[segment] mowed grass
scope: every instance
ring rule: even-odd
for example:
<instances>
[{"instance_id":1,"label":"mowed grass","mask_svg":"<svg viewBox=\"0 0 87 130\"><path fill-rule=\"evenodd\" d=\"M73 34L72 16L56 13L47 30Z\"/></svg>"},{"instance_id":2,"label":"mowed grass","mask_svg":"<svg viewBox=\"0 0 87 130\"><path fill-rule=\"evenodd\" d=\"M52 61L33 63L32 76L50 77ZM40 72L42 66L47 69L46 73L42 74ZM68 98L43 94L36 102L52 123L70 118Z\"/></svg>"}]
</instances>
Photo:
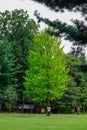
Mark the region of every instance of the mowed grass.
<instances>
[{"instance_id":1,"label":"mowed grass","mask_svg":"<svg viewBox=\"0 0 87 130\"><path fill-rule=\"evenodd\" d=\"M87 130L87 115L67 115L61 114L63 115L57 114L53 114L50 116L46 116L46 114L0 114L0 130Z\"/></svg>"}]
</instances>

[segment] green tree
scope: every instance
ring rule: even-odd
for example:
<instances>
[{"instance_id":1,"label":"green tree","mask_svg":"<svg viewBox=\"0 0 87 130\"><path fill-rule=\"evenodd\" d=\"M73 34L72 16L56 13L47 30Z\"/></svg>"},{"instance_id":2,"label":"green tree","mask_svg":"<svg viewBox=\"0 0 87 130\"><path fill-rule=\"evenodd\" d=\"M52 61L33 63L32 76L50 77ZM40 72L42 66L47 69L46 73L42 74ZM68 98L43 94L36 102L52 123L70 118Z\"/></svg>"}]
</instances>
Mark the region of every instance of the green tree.
<instances>
[{"instance_id":1,"label":"green tree","mask_svg":"<svg viewBox=\"0 0 87 130\"><path fill-rule=\"evenodd\" d=\"M15 67L17 67L18 71L16 72L17 84L17 90L19 94L21 101L23 97L22 93L23 95L23 77L24 73L27 68L27 57L29 54L29 48L32 48L33 42L33 36L34 32L36 32L38 27L35 22L34 20L30 19L28 14L27 11L21 10L23 9L19 10L16 9L11 12L7 11L3 12L0 12L0 39L3 41L4 38L8 40L6 41L13 43L11 44L13 49L13 54L15 57L16 58Z\"/></svg>"},{"instance_id":2,"label":"green tree","mask_svg":"<svg viewBox=\"0 0 87 130\"><path fill-rule=\"evenodd\" d=\"M51 103L49 102L51 101L62 97L67 88L68 76L67 77L68 71L68 70L66 67L66 65L65 56L63 52L63 48L60 48L61 43L60 40L54 37L51 37L47 32L47 30L46 30L43 32L35 34L34 39L34 43L33 50L30 51L30 54L28 58L28 63L29 67L27 71L25 73L25 78L24 76L25 81L24 83L26 90L26 94L29 98L34 100L37 101L47 101L47 104Z\"/></svg>"},{"instance_id":3,"label":"green tree","mask_svg":"<svg viewBox=\"0 0 87 130\"><path fill-rule=\"evenodd\" d=\"M11 44L12 43L10 43L6 40L5 39L2 41L0 41L0 90L2 94L5 90L6 88L6 87L10 86L11 87L16 87L17 83L16 85L17 81L15 73L17 72L17 68L15 66L15 61L16 63L15 57L12 52L13 52L13 50Z\"/></svg>"},{"instance_id":4,"label":"green tree","mask_svg":"<svg viewBox=\"0 0 87 130\"><path fill-rule=\"evenodd\" d=\"M60 105L64 107L64 109L68 112L70 112L72 108L78 108L76 107L81 106L82 108L81 110L85 109L83 110L85 111L87 104L86 93L87 95L86 87L87 89L87 76L86 72L87 74L86 68L87 64L86 66L86 58L85 60L83 53L81 57L80 54L77 58L77 55L74 55L69 53L69 54L66 55L68 66L70 70L69 72L70 80L68 83L68 88L63 97L61 101L60 99Z\"/></svg>"}]
</instances>

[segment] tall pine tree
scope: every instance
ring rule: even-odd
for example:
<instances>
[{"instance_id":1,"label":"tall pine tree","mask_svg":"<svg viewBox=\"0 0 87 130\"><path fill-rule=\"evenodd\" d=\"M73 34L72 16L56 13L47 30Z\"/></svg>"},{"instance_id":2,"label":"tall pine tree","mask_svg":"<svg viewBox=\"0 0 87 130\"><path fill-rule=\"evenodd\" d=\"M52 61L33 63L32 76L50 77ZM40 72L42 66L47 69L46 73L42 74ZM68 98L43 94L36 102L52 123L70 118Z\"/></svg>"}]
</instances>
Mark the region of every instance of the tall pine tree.
<instances>
[{"instance_id":1,"label":"tall pine tree","mask_svg":"<svg viewBox=\"0 0 87 130\"><path fill-rule=\"evenodd\" d=\"M84 45L87 44L87 25L86 27L87 18L86 13L87 15L87 1L85 0L71 0L73 1L65 0L34 0L32 1L37 1L37 2L45 4L46 6L56 12L62 11L61 12L61 16L62 14L65 10L66 10L74 12L80 12L82 15L83 19L82 21L77 19L76 17L74 21L73 20L73 24L72 26L68 25L68 22L67 24L62 22L58 19L53 21L48 20L50 19L43 18L43 15L42 17L38 14L40 13L35 13L35 14L39 21L43 21L44 22L50 26L53 27L54 31L53 32L54 35L59 36L65 36L65 39L67 39L71 41L76 45L80 45L80 44Z\"/></svg>"}]
</instances>

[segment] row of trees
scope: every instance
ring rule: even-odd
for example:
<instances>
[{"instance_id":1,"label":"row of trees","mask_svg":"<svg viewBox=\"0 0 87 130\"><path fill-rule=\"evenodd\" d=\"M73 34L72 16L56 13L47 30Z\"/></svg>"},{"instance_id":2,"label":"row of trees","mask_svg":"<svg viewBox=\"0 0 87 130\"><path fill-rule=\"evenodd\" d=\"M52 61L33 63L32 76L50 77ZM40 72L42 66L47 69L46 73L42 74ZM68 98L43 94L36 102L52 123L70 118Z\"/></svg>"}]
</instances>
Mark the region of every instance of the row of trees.
<instances>
[{"instance_id":1,"label":"row of trees","mask_svg":"<svg viewBox=\"0 0 87 130\"><path fill-rule=\"evenodd\" d=\"M23 95L24 87L23 82L24 84L24 79L23 77L28 65L27 64L27 57L29 54L29 48L32 48L33 46L33 41L34 33L38 31L38 27L33 19L29 19L28 13L23 10L15 10L11 12L7 11L3 12L0 12L0 97L2 100L3 101L13 102L17 101L17 99L22 101L23 99ZM7 105L10 107L11 107L11 105ZM14 99L14 101L13 101L12 96ZM9 92L8 93L8 94L5 93ZM10 95L11 93L11 97Z\"/></svg>"},{"instance_id":2,"label":"row of trees","mask_svg":"<svg viewBox=\"0 0 87 130\"><path fill-rule=\"evenodd\" d=\"M40 23L40 21L42 21L46 24L52 27L53 29L52 35L58 36L59 37L63 37L67 40L71 41L72 42L74 46L73 46L71 54L68 55L69 60L70 73L69 73L72 80L70 80L69 87L70 91L66 93L68 93L68 101L65 95L64 99L63 97L63 102L67 103L66 107L72 104L73 106L73 102L74 100L74 106L76 106L75 104L79 104L76 102L82 102L83 106L84 110L85 109L86 103L86 76L86 70L87 72L86 62L83 51L84 51L84 48L87 44L87 14L87 1L85 0L71 0L73 1L65 0L32 0L34 1L45 5L49 8L57 13L57 12L61 12L61 16L66 10L68 11L80 13L83 19L84 20L82 20L75 18L72 21L73 25L67 25L69 24L64 22L64 23L59 20L61 19L56 19L53 21L52 21L49 19L41 17L39 13L36 10L35 15ZM73 98L70 98L70 95L73 95ZM72 92L71 93L71 88L74 91ZM64 105L60 105L64 107L66 106ZM71 85L72 87L72 88L70 87ZM78 89L78 94L77 92Z\"/></svg>"},{"instance_id":3,"label":"row of trees","mask_svg":"<svg viewBox=\"0 0 87 130\"><path fill-rule=\"evenodd\" d=\"M10 110L14 107L20 103L23 105L25 103L30 101L31 102L37 103L38 102L42 107L46 102L48 106L49 105L51 104L53 110L57 112L57 109L65 111L65 110L70 111L71 107L76 107L81 104L85 112L85 109L87 104L87 100L86 96L87 92L86 86L87 82L86 69L86 61L85 56L83 52L78 55L72 51L70 54L64 54L63 52L63 48L60 47L61 43L60 39L56 37L52 36L52 31L51 29L47 29L41 32L38 31L38 26L33 19L29 19L28 13L22 10L15 10L11 12L7 11L3 12L0 13L0 100L2 109L3 111L6 107Z\"/></svg>"}]
</instances>

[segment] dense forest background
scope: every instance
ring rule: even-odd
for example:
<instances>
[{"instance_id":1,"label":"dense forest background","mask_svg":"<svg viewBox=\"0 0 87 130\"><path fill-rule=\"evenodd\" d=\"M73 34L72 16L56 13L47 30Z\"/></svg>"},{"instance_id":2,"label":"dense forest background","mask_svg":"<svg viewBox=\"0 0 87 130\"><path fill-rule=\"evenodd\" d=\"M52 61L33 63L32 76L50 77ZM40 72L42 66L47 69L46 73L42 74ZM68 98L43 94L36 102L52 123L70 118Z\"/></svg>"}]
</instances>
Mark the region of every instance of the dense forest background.
<instances>
[{"instance_id":1,"label":"dense forest background","mask_svg":"<svg viewBox=\"0 0 87 130\"><path fill-rule=\"evenodd\" d=\"M52 109L52 112L56 113L61 112L66 113L70 113L72 109L77 109L77 107L80 107L82 112L86 112L87 110L87 61L84 49L86 45L87 41L87 28L86 24L87 18L86 14L87 12L87 5L86 1L77 0L70 2L67 0L64 2L63 0L59 1L54 0L54 1L43 1L35 0L42 3L43 3L47 6L53 10L62 12L66 9L73 11L77 11L81 12L83 16L85 21L80 21L77 19L73 21L74 25L72 26L65 24L58 20L52 21L48 19L41 17L39 13L35 10L35 15L38 20L38 24L32 19L29 18L27 11L21 10L15 10L11 11L0 12L0 111L19 111L26 112L24 111L31 112L41 112L41 108L46 108L47 105L51 105ZM73 45L70 53L64 55L63 48L59 47L61 46L61 37L65 37L65 39L72 41ZM49 25L50 27L41 32L39 30L39 22L42 21Z\"/></svg>"}]
</instances>

